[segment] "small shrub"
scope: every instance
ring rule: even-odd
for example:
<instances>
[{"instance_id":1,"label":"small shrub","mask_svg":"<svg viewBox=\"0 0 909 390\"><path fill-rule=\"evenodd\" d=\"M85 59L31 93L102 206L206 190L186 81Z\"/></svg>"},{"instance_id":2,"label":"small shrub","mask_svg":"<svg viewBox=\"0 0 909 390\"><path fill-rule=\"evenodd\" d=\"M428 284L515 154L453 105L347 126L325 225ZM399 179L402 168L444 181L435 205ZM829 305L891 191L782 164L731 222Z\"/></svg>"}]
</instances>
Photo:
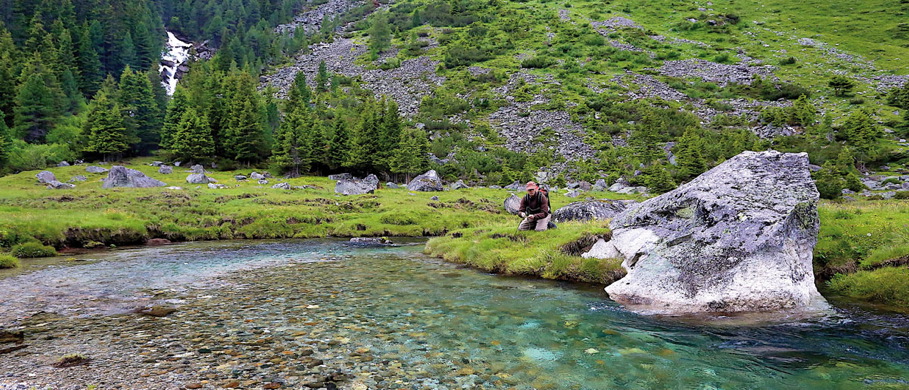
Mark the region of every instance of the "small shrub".
<instances>
[{"instance_id":1,"label":"small shrub","mask_svg":"<svg viewBox=\"0 0 909 390\"><path fill-rule=\"evenodd\" d=\"M529 58L522 61L521 67L526 68L547 68L555 64L555 60L547 57L541 56L534 56L536 57Z\"/></svg>"},{"instance_id":2,"label":"small shrub","mask_svg":"<svg viewBox=\"0 0 909 390\"><path fill-rule=\"evenodd\" d=\"M0 269L6 269L17 268L21 266L19 259L13 256L3 254L5 255L0 255Z\"/></svg>"},{"instance_id":3,"label":"small shrub","mask_svg":"<svg viewBox=\"0 0 909 390\"><path fill-rule=\"evenodd\" d=\"M790 56L790 57L780 60L779 64L782 66L790 65L794 65L797 61L795 58Z\"/></svg>"},{"instance_id":4,"label":"small shrub","mask_svg":"<svg viewBox=\"0 0 909 390\"><path fill-rule=\"evenodd\" d=\"M13 255L19 258L29 258L50 257L58 255L56 251L53 247L43 245L38 242L28 242L20 244L14 246L11 251Z\"/></svg>"},{"instance_id":5,"label":"small shrub","mask_svg":"<svg viewBox=\"0 0 909 390\"><path fill-rule=\"evenodd\" d=\"M909 199L909 191L897 191L894 196L894 199L905 200L905 199Z\"/></svg>"}]
</instances>

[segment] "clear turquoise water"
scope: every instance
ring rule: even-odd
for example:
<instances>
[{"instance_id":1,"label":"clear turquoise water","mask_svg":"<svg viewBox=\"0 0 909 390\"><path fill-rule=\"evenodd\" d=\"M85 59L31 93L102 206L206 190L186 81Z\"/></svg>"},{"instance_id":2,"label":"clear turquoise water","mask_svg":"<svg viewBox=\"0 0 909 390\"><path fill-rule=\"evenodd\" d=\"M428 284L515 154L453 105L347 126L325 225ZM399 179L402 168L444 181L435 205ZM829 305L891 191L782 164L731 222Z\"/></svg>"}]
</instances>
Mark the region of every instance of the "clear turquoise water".
<instances>
[{"instance_id":1,"label":"clear turquoise water","mask_svg":"<svg viewBox=\"0 0 909 390\"><path fill-rule=\"evenodd\" d=\"M32 296L61 285L77 286L79 300L95 296L96 307L86 305L72 315L102 314L150 297L149 290L162 289L195 291L200 288L229 289L241 283L246 291L274 298L276 303L243 314L275 332L292 332L308 328L287 318L318 317L321 332L334 339L343 339L349 349L367 348L378 360L401 362L402 388L626 389L820 389L909 388L909 320L905 315L864 310L852 305L840 305L835 315L813 320L745 326L736 326L710 319L659 318L637 315L608 300L601 288L556 282L496 276L440 262L422 255L419 246L378 249L350 248L335 240L194 244L124 251L111 255L96 255L97 261L44 268L23 275L0 279L0 288L14 293L29 290ZM1 307L6 322L37 301L32 298L5 301ZM319 308L300 308L303 301ZM223 293L218 299L230 299L230 293ZM195 292L185 297L191 304Z\"/></svg>"}]
</instances>

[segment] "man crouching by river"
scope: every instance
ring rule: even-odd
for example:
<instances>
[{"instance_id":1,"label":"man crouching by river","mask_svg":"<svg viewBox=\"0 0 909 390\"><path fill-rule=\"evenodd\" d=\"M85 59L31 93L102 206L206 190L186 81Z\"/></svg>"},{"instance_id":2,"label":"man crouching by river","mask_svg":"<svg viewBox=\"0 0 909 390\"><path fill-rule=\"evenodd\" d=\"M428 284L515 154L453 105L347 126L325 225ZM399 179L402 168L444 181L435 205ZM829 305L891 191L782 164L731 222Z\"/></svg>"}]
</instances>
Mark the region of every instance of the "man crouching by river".
<instances>
[{"instance_id":1,"label":"man crouching by river","mask_svg":"<svg viewBox=\"0 0 909 390\"><path fill-rule=\"evenodd\" d=\"M526 184L527 194L522 198L519 209L519 214L523 219L519 226L519 230L530 230L543 231L547 230L549 221L551 220L549 201L545 194L540 191L538 186L535 182L531 181Z\"/></svg>"}]
</instances>

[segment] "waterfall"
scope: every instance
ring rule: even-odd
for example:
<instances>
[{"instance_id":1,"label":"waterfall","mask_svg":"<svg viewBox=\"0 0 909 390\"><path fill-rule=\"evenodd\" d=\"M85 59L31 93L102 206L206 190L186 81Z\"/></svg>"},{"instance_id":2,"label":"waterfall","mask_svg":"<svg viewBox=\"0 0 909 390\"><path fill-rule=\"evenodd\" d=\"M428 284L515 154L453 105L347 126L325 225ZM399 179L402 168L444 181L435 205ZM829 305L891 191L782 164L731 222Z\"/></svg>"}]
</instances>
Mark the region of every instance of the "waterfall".
<instances>
[{"instance_id":1,"label":"waterfall","mask_svg":"<svg viewBox=\"0 0 909 390\"><path fill-rule=\"evenodd\" d=\"M178 81L188 69L186 63L189 58L189 54L192 44L183 41L178 38L170 31L166 31L168 39L166 45L166 50L163 52L159 67L159 72L168 95L173 94Z\"/></svg>"}]
</instances>

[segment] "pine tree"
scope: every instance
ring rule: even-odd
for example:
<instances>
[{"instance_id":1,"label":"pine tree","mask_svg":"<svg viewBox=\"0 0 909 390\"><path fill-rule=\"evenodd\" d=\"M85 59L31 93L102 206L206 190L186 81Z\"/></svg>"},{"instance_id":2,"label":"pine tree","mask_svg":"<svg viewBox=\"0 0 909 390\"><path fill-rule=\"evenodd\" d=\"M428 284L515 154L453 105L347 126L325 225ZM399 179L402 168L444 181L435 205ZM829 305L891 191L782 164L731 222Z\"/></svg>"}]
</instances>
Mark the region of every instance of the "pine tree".
<instances>
[{"instance_id":1,"label":"pine tree","mask_svg":"<svg viewBox=\"0 0 909 390\"><path fill-rule=\"evenodd\" d=\"M663 164L653 164L645 169L643 176L645 184L651 192L662 193L667 192L677 187L677 185L673 180L669 172Z\"/></svg>"},{"instance_id":2,"label":"pine tree","mask_svg":"<svg viewBox=\"0 0 909 390\"><path fill-rule=\"evenodd\" d=\"M13 126L14 111L16 91L16 82L14 74L14 66L16 63L16 48L12 38L12 34L0 25L0 110L5 116L5 125L9 126Z\"/></svg>"},{"instance_id":3,"label":"pine tree","mask_svg":"<svg viewBox=\"0 0 909 390\"><path fill-rule=\"evenodd\" d=\"M394 150L394 154L391 161L391 172L398 174L404 174L409 181L411 174L417 174L425 170L428 164L429 141L427 135L423 130L414 128L406 128L400 134L398 144Z\"/></svg>"},{"instance_id":4,"label":"pine tree","mask_svg":"<svg viewBox=\"0 0 909 390\"><path fill-rule=\"evenodd\" d=\"M392 100L384 100L379 104L383 108L381 113L382 115L379 131L377 155L376 164L380 170L389 171L390 169L395 147L399 141L402 128L402 123L397 104Z\"/></svg>"},{"instance_id":5,"label":"pine tree","mask_svg":"<svg viewBox=\"0 0 909 390\"><path fill-rule=\"evenodd\" d=\"M334 123L329 133L328 140L326 148L325 157L326 164L330 170L337 170L346 164L349 145L349 133L346 124L342 118L335 118Z\"/></svg>"},{"instance_id":6,"label":"pine tree","mask_svg":"<svg viewBox=\"0 0 909 390\"><path fill-rule=\"evenodd\" d=\"M313 114L307 107L297 107L288 113L279 127L272 153L272 161L275 166L290 177L297 177L311 168L312 160L312 140L310 134L315 126Z\"/></svg>"},{"instance_id":7,"label":"pine tree","mask_svg":"<svg viewBox=\"0 0 909 390\"><path fill-rule=\"evenodd\" d=\"M172 98L167 107L164 122L161 129L159 147L166 149L172 149L172 144L177 132L180 123L184 113L189 109L189 103L185 89L179 84L174 93Z\"/></svg>"},{"instance_id":8,"label":"pine tree","mask_svg":"<svg viewBox=\"0 0 909 390\"><path fill-rule=\"evenodd\" d=\"M138 63L135 45L133 41L131 33L128 30L117 43L114 53L115 66L116 66L114 74L118 73L127 66L132 67L137 67Z\"/></svg>"},{"instance_id":9,"label":"pine tree","mask_svg":"<svg viewBox=\"0 0 909 390\"><path fill-rule=\"evenodd\" d=\"M312 92L307 84L305 73L299 71L296 75L288 94L288 107L294 107L300 105L309 105L311 101ZM291 108L287 108L287 112L291 110Z\"/></svg>"},{"instance_id":10,"label":"pine tree","mask_svg":"<svg viewBox=\"0 0 909 390\"><path fill-rule=\"evenodd\" d=\"M108 90L102 90L91 103L83 131L87 138L84 152L101 154L105 161L111 161L111 158L118 158L130 148L131 140L127 132L120 106L109 94Z\"/></svg>"},{"instance_id":11,"label":"pine tree","mask_svg":"<svg viewBox=\"0 0 909 390\"><path fill-rule=\"evenodd\" d=\"M85 96L89 97L93 96L97 92L104 77L103 66L99 58L98 52L91 40L90 29L87 25L80 34L77 46L78 58L77 63L81 77L79 79L79 85L80 89Z\"/></svg>"},{"instance_id":12,"label":"pine tree","mask_svg":"<svg viewBox=\"0 0 909 390\"><path fill-rule=\"evenodd\" d=\"M10 143L9 132L4 119L5 118L4 113L0 110L0 173L2 173L7 163L8 157L8 150Z\"/></svg>"},{"instance_id":13,"label":"pine tree","mask_svg":"<svg viewBox=\"0 0 909 390\"><path fill-rule=\"evenodd\" d=\"M383 11L375 15L372 19L372 24L369 30L370 41L369 44L369 49L374 59L377 58L380 53L390 47L391 41L391 29L389 25L387 16Z\"/></svg>"},{"instance_id":14,"label":"pine tree","mask_svg":"<svg viewBox=\"0 0 909 390\"><path fill-rule=\"evenodd\" d=\"M679 140L675 148L675 154L678 171L678 178L682 181L686 181L702 173L707 170L707 164L702 152L705 146L703 140L698 133L697 129L689 128Z\"/></svg>"},{"instance_id":15,"label":"pine tree","mask_svg":"<svg viewBox=\"0 0 909 390\"><path fill-rule=\"evenodd\" d=\"M330 77L327 70L327 67L324 60L319 62L316 80L316 92L326 92L328 89L328 85Z\"/></svg>"},{"instance_id":16,"label":"pine tree","mask_svg":"<svg viewBox=\"0 0 909 390\"><path fill-rule=\"evenodd\" d=\"M149 78L143 73L133 72L130 66L126 66L120 77L118 99L126 117L126 123L131 134L135 134L139 141L134 147L138 153L146 153L153 149L160 142L159 134L162 124L161 114Z\"/></svg>"},{"instance_id":17,"label":"pine tree","mask_svg":"<svg viewBox=\"0 0 909 390\"><path fill-rule=\"evenodd\" d=\"M62 113L65 97L54 74L40 62L40 58L36 57L25 66L15 100L14 121L17 137L24 139L28 142L43 142L45 136L53 127Z\"/></svg>"},{"instance_id":18,"label":"pine tree","mask_svg":"<svg viewBox=\"0 0 909 390\"><path fill-rule=\"evenodd\" d=\"M377 103L373 100L368 100L360 107L360 120L354 128L350 136L350 147L348 151L348 157L346 165L362 173L374 170L378 149L379 129L379 125L381 118L378 114Z\"/></svg>"},{"instance_id":19,"label":"pine tree","mask_svg":"<svg viewBox=\"0 0 909 390\"><path fill-rule=\"evenodd\" d=\"M226 107L229 114L224 124L222 141L224 146L225 157L248 163L260 161L267 156L263 155L267 152L265 142L263 120L263 113L260 100L255 88L255 83L251 76L245 73L236 72L227 77L224 83L227 89L226 98Z\"/></svg>"},{"instance_id":20,"label":"pine tree","mask_svg":"<svg viewBox=\"0 0 909 390\"><path fill-rule=\"evenodd\" d=\"M867 110L858 110L849 115L846 120L840 131L841 135L845 140L848 145L856 151L860 161L864 161L870 158L875 149L882 132L873 117L871 112Z\"/></svg>"},{"instance_id":21,"label":"pine tree","mask_svg":"<svg viewBox=\"0 0 909 390\"><path fill-rule=\"evenodd\" d=\"M170 143L170 150L176 158L195 162L202 161L208 161L214 156L215 150L214 142L206 115L197 111L193 108L189 106L182 115L176 128L176 131Z\"/></svg>"}]
</instances>

